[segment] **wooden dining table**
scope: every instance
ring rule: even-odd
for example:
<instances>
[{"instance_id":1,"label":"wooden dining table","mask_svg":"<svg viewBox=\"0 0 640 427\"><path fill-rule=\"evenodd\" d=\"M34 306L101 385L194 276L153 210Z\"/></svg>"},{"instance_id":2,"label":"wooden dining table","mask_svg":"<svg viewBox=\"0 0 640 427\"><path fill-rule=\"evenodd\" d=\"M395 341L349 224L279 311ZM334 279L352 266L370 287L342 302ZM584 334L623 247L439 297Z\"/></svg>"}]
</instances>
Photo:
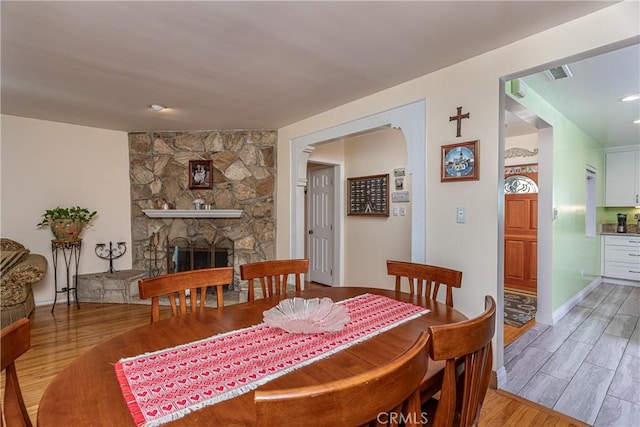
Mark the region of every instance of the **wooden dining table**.
<instances>
[{"instance_id":1,"label":"wooden dining table","mask_svg":"<svg viewBox=\"0 0 640 427\"><path fill-rule=\"evenodd\" d=\"M284 388L324 383L361 373L388 362L404 352L415 340L419 334L430 326L458 322L467 318L454 309L425 297L387 290L361 287L323 287L207 310L202 314L197 313L165 319L138 327L97 345L73 362L52 380L40 401L36 424L41 427L82 426L135 426L134 421L126 403L113 366L121 359L173 347L262 323L264 311L276 306L280 300L297 296L305 298L328 297L337 302L367 293L381 295L427 308L429 312L320 360L299 368L260 386L261 389ZM166 424L172 426L215 425L220 426L250 426L255 424L254 392L250 391L235 397L194 411ZM426 378L426 387L441 374L442 365L430 363L430 371Z\"/></svg>"}]
</instances>

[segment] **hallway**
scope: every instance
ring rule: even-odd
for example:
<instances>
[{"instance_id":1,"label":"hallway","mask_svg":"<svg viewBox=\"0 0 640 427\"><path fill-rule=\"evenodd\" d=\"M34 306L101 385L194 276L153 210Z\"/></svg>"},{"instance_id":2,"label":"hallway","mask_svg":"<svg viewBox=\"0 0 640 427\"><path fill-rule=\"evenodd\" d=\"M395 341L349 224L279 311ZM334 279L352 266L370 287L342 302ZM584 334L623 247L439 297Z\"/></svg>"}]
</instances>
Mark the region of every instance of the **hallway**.
<instances>
[{"instance_id":1,"label":"hallway","mask_svg":"<svg viewBox=\"0 0 640 427\"><path fill-rule=\"evenodd\" d=\"M590 424L598 426L612 425L620 427L635 426L640 418L640 288L602 283L588 295L553 327L537 324L511 344L505 350L505 366L507 373L507 382L505 390Z\"/></svg>"}]
</instances>

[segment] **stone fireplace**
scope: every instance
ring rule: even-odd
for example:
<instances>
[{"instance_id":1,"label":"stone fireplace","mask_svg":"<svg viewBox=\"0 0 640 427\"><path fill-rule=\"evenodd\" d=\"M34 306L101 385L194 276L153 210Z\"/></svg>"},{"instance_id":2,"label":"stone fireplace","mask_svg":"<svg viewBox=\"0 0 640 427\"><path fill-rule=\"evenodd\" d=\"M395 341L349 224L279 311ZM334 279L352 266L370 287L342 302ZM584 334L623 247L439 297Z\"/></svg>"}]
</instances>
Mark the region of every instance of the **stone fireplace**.
<instances>
[{"instance_id":1,"label":"stone fireplace","mask_svg":"<svg viewBox=\"0 0 640 427\"><path fill-rule=\"evenodd\" d=\"M151 276L212 261L216 265L225 261L234 267L234 287L237 291L247 286L239 281L239 266L245 263L275 258L275 210L274 199L276 172L275 157L277 133L271 130L233 131L159 132L129 133L132 228L132 246L133 268L147 271ZM213 188L193 190L189 188L189 160L212 160ZM200 198L214 210L228 210L241 211L237 217L210 217L206 215L188 215L196 198ZM143 211L161 210L166 203L170 209L165 217L150 216ZM176 214L188 211L186 216Z\"/></svg>"}]
</instances>

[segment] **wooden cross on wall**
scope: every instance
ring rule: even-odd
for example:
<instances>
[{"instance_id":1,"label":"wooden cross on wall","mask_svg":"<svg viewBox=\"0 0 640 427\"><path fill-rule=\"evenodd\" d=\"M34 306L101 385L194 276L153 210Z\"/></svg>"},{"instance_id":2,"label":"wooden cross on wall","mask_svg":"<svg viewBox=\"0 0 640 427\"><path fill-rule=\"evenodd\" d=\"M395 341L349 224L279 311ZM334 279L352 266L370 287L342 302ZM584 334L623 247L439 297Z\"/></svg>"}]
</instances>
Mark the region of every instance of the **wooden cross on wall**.
<instances>
[{"instance_id":1,"label":"wooden cross on wall","mask_svg":"<svg viewBox=\"0 0 640 427\"><path fill-rule=\"evenodd\" d=\"M461 107L457 107L457 115L449 117L450 122L455 120L456 122L457 120L457 132L456 137L461 137L461 123L462 119L468 118L470 117L470 113L468 113L462 114L462 109L463 107L459 106Z\"/></svg>"}]
</instances>

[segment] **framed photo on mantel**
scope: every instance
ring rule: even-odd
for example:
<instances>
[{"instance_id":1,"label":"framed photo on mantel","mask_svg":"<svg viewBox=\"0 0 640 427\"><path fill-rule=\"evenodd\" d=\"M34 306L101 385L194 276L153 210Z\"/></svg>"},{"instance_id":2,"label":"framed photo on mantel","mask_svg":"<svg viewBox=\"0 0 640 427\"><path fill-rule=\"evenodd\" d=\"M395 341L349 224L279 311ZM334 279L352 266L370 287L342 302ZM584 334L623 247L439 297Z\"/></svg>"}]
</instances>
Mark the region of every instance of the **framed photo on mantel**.
<instances>
[{"instance_id":1,"label":"framed photo on mantel","mask_svg":"<svg viewBox=\"0 0 640 427\"><path fill-rule=\"evenodd\" d=\"M347 201L348 215L377 216L389 216L389 174L376 175L350 178L347 179L348 187L348 199Z\"/></svg>"},{"instance_id":2,"label":"framed photo on mantel","mask_svg":"<svg viewBox=\"0 0 640 427\"><path fill-rule=\"evenodd\" d=\"M479 140L460 143L442 146L441 169L441 182L472 180L479 180Z\"/></svg>"}]
</instances>

